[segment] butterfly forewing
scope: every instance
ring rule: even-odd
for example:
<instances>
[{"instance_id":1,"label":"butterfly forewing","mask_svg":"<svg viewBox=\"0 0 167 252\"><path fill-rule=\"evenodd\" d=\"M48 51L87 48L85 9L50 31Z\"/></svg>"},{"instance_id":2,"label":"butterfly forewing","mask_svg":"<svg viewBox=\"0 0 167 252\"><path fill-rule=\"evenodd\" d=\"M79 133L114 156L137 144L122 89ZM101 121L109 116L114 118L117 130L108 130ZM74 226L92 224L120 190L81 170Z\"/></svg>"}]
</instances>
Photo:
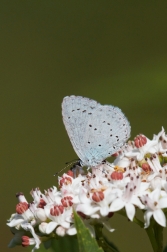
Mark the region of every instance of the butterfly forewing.
<instances>
[{"instance_id":1,"label":"butterfly forewing","mask_svg":"<svg viewBox=\"0 0 167 252\"><path fill-rule=\"evenodd\" d=\"M90 117L91 110L97 106L97 102L88 98L86 98L79 96L68 96L63 98L62 109L63 121L73 147L79 158L84 162L85 158L83 146L84 146L84 140L86 133L85 131L89 114Z\"/></svg>"},{"instance_id":2,"label":"butterfly forewing","mask_svg":"<svg viewBox=\"0 0 167 252\"><path fill-rule=\"evenodd\" d=\"M120 148L130 136L130 126L128 121L120 109L116 107L108 105L102 105L93 100L79 96L70 96L64 98L62 105L63 120L71 142L75 151L84 164L88 166L95 166L103 161L103 160L119 150Z\"/></svg>"}]
</instances>

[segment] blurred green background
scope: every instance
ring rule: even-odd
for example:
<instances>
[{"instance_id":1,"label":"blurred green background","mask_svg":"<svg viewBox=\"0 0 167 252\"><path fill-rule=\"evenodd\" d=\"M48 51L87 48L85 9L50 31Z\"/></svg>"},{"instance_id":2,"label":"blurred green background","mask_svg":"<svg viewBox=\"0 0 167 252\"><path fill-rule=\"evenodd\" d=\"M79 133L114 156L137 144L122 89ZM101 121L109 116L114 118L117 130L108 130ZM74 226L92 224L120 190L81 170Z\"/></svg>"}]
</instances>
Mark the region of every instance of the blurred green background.
<instances>
[{"instance_id":1,"label":"blurred green background","mask_svg":"<svg viewBox=\"0 0 167 252\"><path fill-rule=\"evenodd\" d=\"M100 1L56 1L51 0L21 1L14 1L2 0L0 4L0 113L1 121L0 125L1 171L1 216L0 221L1 251L27 251L21 247L8 250L7 245L12 237L9 228L5 225L6 221L15 210L16 200L15 193L22 191L31 202L29 191L34 187L38 187L42 190L56 184L56 178L52 175L65 166L65 162L76 158L63 124L61 116L61 103L64 96L73 94L85 96L96 100L103 104L110 104L120 107L130 121L132 129L131 138L140 133L146 134L150 138L161 130L161 126L167 129L167 1L116 1L112 0ZM109 235L119 248L121 252L132 251L152 251L151 247L144 230L120 217L115 215L111 223L116 231ZM165 235L165 244L167 240Z\"/></svg>"}]
</instances>

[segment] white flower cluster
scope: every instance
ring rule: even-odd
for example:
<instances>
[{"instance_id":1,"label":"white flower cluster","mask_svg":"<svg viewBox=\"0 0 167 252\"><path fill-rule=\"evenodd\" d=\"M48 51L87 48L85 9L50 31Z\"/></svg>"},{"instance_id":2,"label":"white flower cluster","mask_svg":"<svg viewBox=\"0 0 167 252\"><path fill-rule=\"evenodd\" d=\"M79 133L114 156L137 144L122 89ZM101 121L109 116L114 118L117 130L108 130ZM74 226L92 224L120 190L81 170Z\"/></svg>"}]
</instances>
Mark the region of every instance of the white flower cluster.
<instances>
[{"instance_id":1,"label":"white flower cluster","mask_svg":"<svg viewBox=\"0 0 167 252\"><path fill-rule=\"evenodd\" d=\"M43 194L39 189L35 189L30 192L33 198L33 203L28 203L22 192L17 195L19 203L16 207L16 213L12 215L7 224L11 229L12 233L14 233L14 237L8 247L12 247L19 243L24 246L35 245L33 250L38 249L40 244L44 239L56 236L73 235L77 233L73 218L73 208L81 217L94 236L93 226L91 225L92 220L98 220L111 231L114 231L109 226L107 220L112 216L114 212L125 209L128 218L132 221L134 220L136 208L142 209L144 214L144 228L148 227L152 216L158 224L164 227L166 226L166 218L163 209L167 207L167 137L163 129L158 135L154 135L153 140L150 140L143 135L139 135L132 141L127 143L119 152L115 154L116 159L112 164L106 161L84 174L82 168L78 166L59 177L59 183L60 191L55 187L49 189Z\"/></svg>"}]
</instances>

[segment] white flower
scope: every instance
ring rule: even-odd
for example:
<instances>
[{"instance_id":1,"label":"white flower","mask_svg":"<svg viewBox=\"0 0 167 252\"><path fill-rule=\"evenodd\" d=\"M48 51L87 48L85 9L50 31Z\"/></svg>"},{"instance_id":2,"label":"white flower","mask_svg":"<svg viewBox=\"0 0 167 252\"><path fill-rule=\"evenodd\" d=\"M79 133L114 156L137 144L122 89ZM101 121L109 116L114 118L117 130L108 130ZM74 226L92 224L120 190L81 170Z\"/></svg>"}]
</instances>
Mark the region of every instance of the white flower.
<instances>
[{"instance_id":1,"label":"white flower","mask_svg":"<svg viewBox=\"0 0 167 252\"><path fill-rule=\"evenodd\" d=\"M33 239L31 239L31 242L33 242L29 245L34 244L35 244L35 246L32 250L32 252L33 252L37 249L39 249L39 244L40 246L41 241L37 235L36 234L33 227L32 227L30 223L25 222L21 224L22 228L25 230L30 232L33 237Z\"/></svg>"},{"instance_id":2,"label":"white flower","mask_svg":"<svg viewBox=\"0 0 167 252\"><path fill-rule=\"evenodd\" d=\"M145 227L146 229L149 225L150 223L150 218L153 216L157 223L160 225L164 227L166 227L166 219L165 215L162 210L163 208L167 208L167 197L161 197L161 190L158 188L156 189L147 195L142 196L141 198L147 209L144 214L145 223Z\"/></svg>"},{"instance_id":3,"label":"white flower","mask_svg":"<svg viewBox=\"0 0 167 252\"><path fill-rule=\"evenodd\" d=\"M72 214L72 207L68 209L66 209L62 206L64 205L55 205L51 204L53 205L46 205L44 209L47 217L51 220L46 226L45 229L46 234L50 234L58 225L60 225L64 228L66 229L70 228L70 222Z\"/></svg>"},{"instance_id":4,"label":"white flower","mask_svg":"<svg viewBox=\"0 0 167 252\"><path fill-rule=\"evenodd\" d=\"M128 183L125 187L124 192L111 203L110 210L111 212L120 211L124 206L128 217L132 222L135 214L135 206L137 206L141 209L145 208L144 207L144 205L143 205L138 197L138 194L135 194L137 184L131 178L131 182Z\"/></svg>"},{"instance_id":5,"label":"white flower","mask_svg":"<svg viewBox=\"0 0 167 252\"><path fill-rule=\"evenodd\" d=\"M11 218L8 220L7 225L10 227L15 227L16 229L20 229L20 225L23 221L24 223L24 219L22 215L15 213L16 214L12 214Z\"/></svg>"},{"instance_id":6,"label":"white flower","mask_svg":"<svg viewBox=\"0 0 167 252\"><path fill-rule=\"evenodd\" d=\"M84 187L81 191L79 196L80 200L81 203L76 206L76 211L78 212L82 212L82 213L91 217L100 209L100 207L94 203L95 204L91 204L93 203L91 198L87 196L87 191ZM97 218L101 217L100 216L98 213Z\"/></svg>"},{"instance_id":7,"label":"white flower","mask_svg":"<svg viewBox=\"0 0 167 252\"><path fill-rule=\"evenodd\" d=\"M134 148L130 151L124 152L124 155L127 157L135 158L139 161L141 161L147 153L149 153L153 154L157 152L158 152L159 148L159 138L162 133L162 130L158 135L153 137L153 140L149 140L148 138L143 135L141 135L137 136L134 140Z\"/></svg>"},{"instance_id":8,"label":"white flower","mask_svg":"<svg viewBox=\"0 0 167 252\"><path fill-rule=\"evenodd\" d=\"M60 189L61 191L61 195L62 197L67 196L71 196L73 199L73 203L77 204L79 201L78 197L80 189L82 186L82 181L85 180L85 176L80 175L76 178L75 179L70 176L64 173L62 177L59 177L59 183L61 187Z\"/></svg>"},{"instance_id":9,"label":"white flower","mask_svg":"<svg viewBox=\"0 0 167 252\"><path fill-rule=\"evenodd\" d=\"M125 208L126 213L128 218L133 221L137 207L144 210L145 229L149 226L152 215L158 224L164 227L166 226L166 218L162 209L167 208L167 136L163 128L158 135L154 135L152 141L141 134L135 137L133 141L129 142L114 156L117 156L113 164L108 163L110 162L105 161L90 170L85 175L82 167L78 166L59 177L59 189L52 187L42 193L38 188L31 190L31 195L33 199L33 203L28 203L25 197L22 193L18 193L17 196L19 202L16 207L16 213L11 216L7 223L11 230L14 236L9 245L11 247L21 243L25 246L31 245L35 245L32 251L38 249L43 237L49 239L54 236L75 235L77 232L73 218L73 210L77 211L90 231L93 237L95 235L94 223L102 223L111 233L113 230L108 223L108 219L115 212ZM29 231L31 234L32 238L26 236ZM35 231L39 232L36 235Z\"/></svg>"}]
</instances>

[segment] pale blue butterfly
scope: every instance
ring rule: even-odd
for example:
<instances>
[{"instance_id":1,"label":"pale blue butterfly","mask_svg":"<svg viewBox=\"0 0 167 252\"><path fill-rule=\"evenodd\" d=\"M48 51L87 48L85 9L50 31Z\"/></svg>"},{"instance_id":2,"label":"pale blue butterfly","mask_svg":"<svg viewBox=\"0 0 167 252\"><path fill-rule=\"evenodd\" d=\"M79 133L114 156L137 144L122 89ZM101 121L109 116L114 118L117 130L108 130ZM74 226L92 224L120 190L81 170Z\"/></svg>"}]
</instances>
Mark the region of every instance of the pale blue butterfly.
<instances>
[{"instance_id":1,"label":"pale blue butterfly","mask_svg":"<svg viewBox=\"0 0 167 252\"><path fill-rule=\"evenodd\" d=\"M120 150L120 149L124 144L130 136L130 132L131 128L129 123L127 119L123 113L119 108L109 105L102 105L94 100L80 96L75 96L73 95L64 97L62 104L62 109L63 121L68 134L72 145L76 153L81 160L81 164L90 167L94 167L102 163L104 159L105 159Z\"/></svg>"}]
</instances>

